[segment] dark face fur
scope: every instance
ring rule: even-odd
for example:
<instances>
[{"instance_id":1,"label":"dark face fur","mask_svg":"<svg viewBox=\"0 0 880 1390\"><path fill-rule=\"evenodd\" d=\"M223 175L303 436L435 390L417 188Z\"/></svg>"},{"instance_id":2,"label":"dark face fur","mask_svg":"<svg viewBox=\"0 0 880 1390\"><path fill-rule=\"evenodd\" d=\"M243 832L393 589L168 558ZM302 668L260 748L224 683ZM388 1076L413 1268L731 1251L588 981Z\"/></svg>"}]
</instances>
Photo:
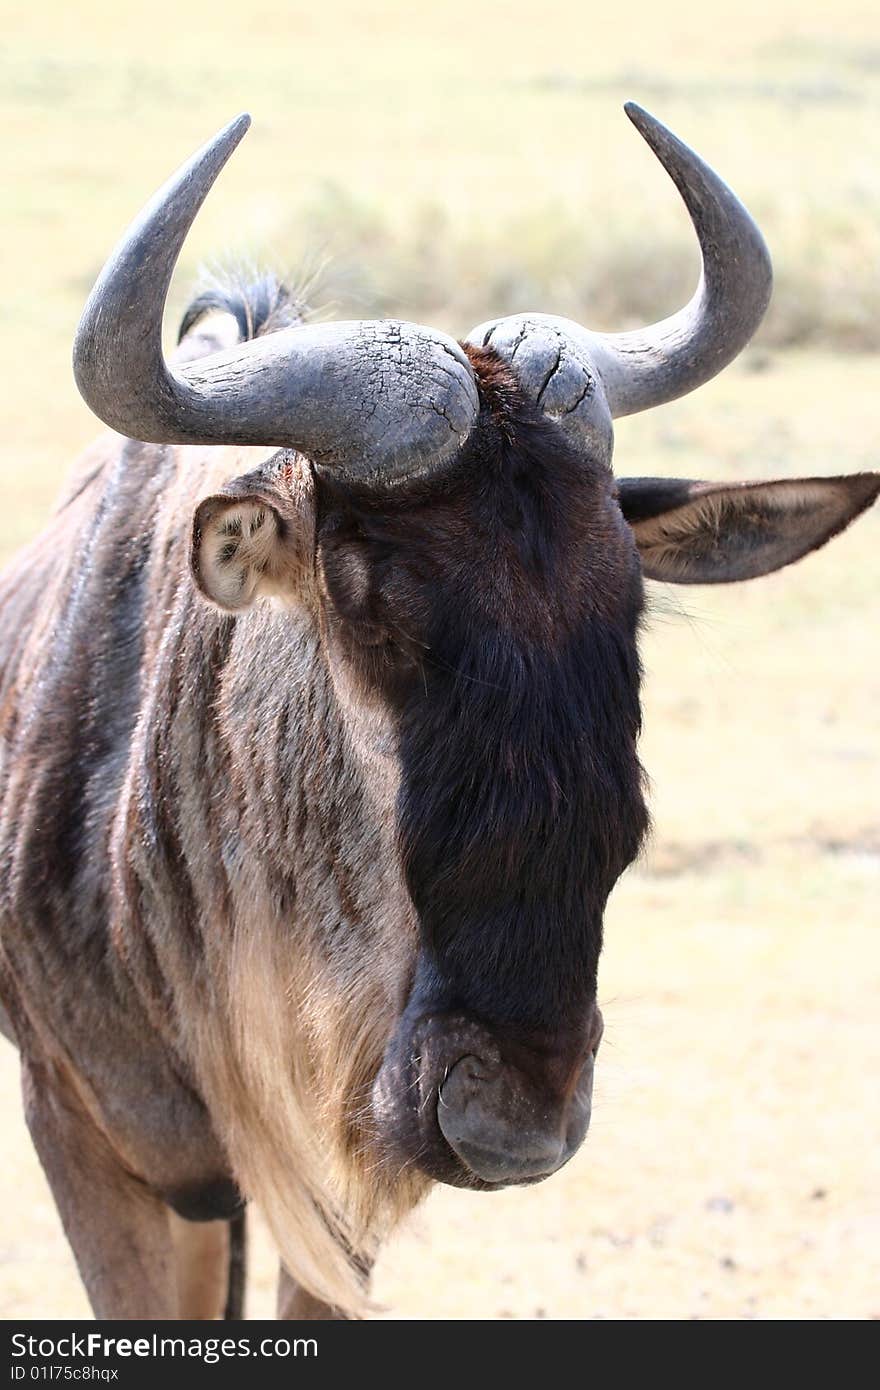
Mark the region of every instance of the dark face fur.
<instances>
[{"instance_id":1,"label":"dark face fur","mask_svg":"<svg viewBox=\"0 0 880 1390\"><path fill-rule=\"evenodd\" d=\"M572 453L558 430L526 405L509 373L490 352L470 350L481 388L481 420L445 476L377 493L320 482L317 541L331 649L367 701L379 702L390 719L399 774L397 825L403 868L419 925L420 945L410 992L374 1089L374 1111L382 1143L396 1161L411 1161L434 1178L484 1188L535 1180L559 1168L582 1142L589 1120L593 1060L602 1032L595 987L605 901L618 876L636 854L647 823L635 746L640 722L637 628L643 600L636 546L614 498L610 470Z\"/></svg>"}]
</instances>

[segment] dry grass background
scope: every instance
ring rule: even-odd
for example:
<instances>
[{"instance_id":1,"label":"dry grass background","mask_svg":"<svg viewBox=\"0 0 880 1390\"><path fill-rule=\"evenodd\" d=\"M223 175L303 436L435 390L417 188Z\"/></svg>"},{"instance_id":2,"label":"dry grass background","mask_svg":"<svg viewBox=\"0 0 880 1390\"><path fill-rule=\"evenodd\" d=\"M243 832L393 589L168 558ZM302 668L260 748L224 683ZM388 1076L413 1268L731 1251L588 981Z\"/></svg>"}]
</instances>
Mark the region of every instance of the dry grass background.
<instances>
[{"instance_id":1,"label":"dry grass background","mask_svg":"<svg viewBox=\"0 0 880 1390\"><path fill-rule=\"evenodd\" d=\"M252 108L256 124L195 228L174 293L180 305L200 259L232 251L305 267L338 315L401 311L461 332L489 313L540 305L608 326L665 313L689 287L695 253L673 193L618 109L627 96L648 104L719 167L760 216L774 252L780 292L761 340L738 365L691 398L618 427L619 471L738 478L857 470L880 465L880 176L880 26L874 5L744 1L712 7L635 0L624 14L575 4L446 4L434 13L393 0L239 7L203 0L109 12L95 0L65 7L55 1L10 12L0 62L6 196L0 377L7 391L0 454L7 554L38 528L64 469L94 427L71 382L67 355L77 312L103 255L134 210L179 160L240 107ZM729 590L656 590L646 642L646 760L657 829L649 855L621 881L609 911L601 987L607 1022L592 1135L576 1160L556 1180L525 1192L479 1197L439 1190L382 1258L376 1293L393 1317L860 1318L880 1316L878 889L880 885L880 665L877 654L880 517L872 515L823 553L779 576ZM14 1052L0 1050L0 1317L80 1316L88 1310L19 1115ZM269 1312L274 1258L258 1231L250 1315Z\"/></svg>"}]
</instances>

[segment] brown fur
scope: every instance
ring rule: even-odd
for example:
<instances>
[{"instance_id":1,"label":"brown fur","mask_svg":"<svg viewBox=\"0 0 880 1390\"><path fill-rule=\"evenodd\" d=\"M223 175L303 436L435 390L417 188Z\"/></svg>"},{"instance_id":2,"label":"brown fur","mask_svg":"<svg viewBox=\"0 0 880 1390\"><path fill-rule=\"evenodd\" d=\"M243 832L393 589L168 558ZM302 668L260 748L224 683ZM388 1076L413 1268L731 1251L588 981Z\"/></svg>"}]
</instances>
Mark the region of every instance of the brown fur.
<instances>
[{"instance_id":1,"label":"brown fur","mask_svg":"<svg viewBox=\"0 0 880 1390\"><path fill-rule=\"evenodd\" d=\"M286 1264L310 1293L352 1312L363 1306L363 1289L352 1253L367 1254L380 1232L421 1194L424 1180L387 1185L370 1160L360 1121L401 993L400 923L408 917L400 888L383 880L391 828L372 816L362 776L342 754L346 737L308 611L261 604L237 625L199 602L188 580L183 518L232 475L249 472L250 459L218 451L124 448L109 440L101 467L6 577L0 607L7 648L1 688L8 753L2 780L4 997L22 1046L75 1068L76 1084L92 1121L125 1168L163 1197L229 1175L264 1207ZM119 649L84 650L98 614L105 634L120 596L118 568L101 564L99 542L118 553L146 534L142 599L136 617L143 639L134 692L121 688ZM356 915L374 925L369 954L354 944L328 959L324 933ZM122 746L101 749L102 731L126 697L135 699ZM286 456L280 465L309 491L308 469ZM255 701L248 700L249 669L265 675ZM92 707L99 678L107 684L106 704ZM152 1090L167 1115L143 1103Z\"/></svg>"},{"instance_id":2,"label":"brown fur","mask_svg":"<svg viewBox=\"0 0 880 1390\"><path fill-rule=\"evenodd\" d=\"M198 600L187 573L187 523L201 497L229 494L228 479L247 475L266 451L163 449L110 438L93 447L76 467L49 528L7 570L0 589L0 718L6 750L0 781L0 991L23 1055L48 1076L61 1067L103 1151L148 1190L188 1213L235 1185L262 1202L286 1264L310 1293L350 1312L364 1306L363 1267L378 1234L420 1195L425 1180L384 1183L367 1153L363 1117L399 995L400 927L407 908L380 871L391 831L367 804L362 775L344 754L345 736L315 624L311 469L284 453L276 461L290 506L283 520L290 546L276 587L288 596L234 623ZM368 918L374 938L367 956L353 944L329 957L324 940L329 919L338 937ZM217 345L194 314L183 358ZM276 327L278 297L269 293L258 330ZM35 1121L34 1136L45 1165L50 1140ZM255 670L266 676L255 702L248 697ZM223 296L200 310L226 312Z\"/></svg>"}]
</instances>

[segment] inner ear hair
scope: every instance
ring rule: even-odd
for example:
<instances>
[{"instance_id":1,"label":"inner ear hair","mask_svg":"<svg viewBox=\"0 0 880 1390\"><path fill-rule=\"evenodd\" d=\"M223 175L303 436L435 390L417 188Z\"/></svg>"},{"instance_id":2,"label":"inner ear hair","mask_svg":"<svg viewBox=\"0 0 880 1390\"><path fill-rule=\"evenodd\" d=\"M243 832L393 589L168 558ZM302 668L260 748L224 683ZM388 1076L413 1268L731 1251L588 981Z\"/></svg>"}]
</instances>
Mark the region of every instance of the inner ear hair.
<instances>
[{"instance_id":1,"label":"inner ear hair","mask_svg":"<svg viewBox=\"0 0 880 1390\"><path fill-rule=\"evenodd\" d=\"M280 547L281 520L274 508L265 500L254 496L234 498L220 494L206 499L199 505L194 518L191 566L196 585L211 601L224 610L234 612L247 608L253 601L261 587L271 587Z\"/></svg>"},{"instance_id":2,"label":"inner ear hair","mask_svg":"<svg viewBox=\"0 0 880 1390\"><path fill-rule=\"evenodd\" d=\"M646 577L676 583L709 583L732 582L758 577L778 570L817 549L844 530L880 494L880 474L866 473L852 475L727 484L658 478L619 479L617 499L635 537Z\"/></svg>"},{"instance_id":3,"label":"inner ear hair","mask_svg":"<svg viewBox=\"0 0 880 1390\"><path fill-rule=\"evenodd\" d=\"M282 450L253 470L229 481L219 492L202 500L194 512L190 546L190 566L195 585L208 599L226 612L236 613L248 608L256 598L273 594L290 600L308 585L314 559L314 489L309 463Z\"/></svg>"}]
</instances>

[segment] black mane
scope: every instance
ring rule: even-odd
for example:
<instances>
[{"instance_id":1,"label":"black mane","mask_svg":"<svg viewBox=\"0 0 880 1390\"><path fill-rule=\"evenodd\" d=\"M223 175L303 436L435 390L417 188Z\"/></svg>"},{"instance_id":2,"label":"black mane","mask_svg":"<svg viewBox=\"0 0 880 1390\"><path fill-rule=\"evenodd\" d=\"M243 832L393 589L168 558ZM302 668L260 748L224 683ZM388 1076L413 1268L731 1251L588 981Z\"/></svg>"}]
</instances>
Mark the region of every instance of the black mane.
<instances>
[{"instance_id":1,"label":"black mane","mask_svg":"<svg viewBox=\"0 0 880 1390\"><path fill-rule=\"evenodd\" d=\"M304 321L305 306L287 285L272 272L252 273L229 271L205 288L191 301L182 318L178 333L179 344L207 314L217 311L231 314L237 322L241 341L249 341Z\"/></svg>"},{"instance_id":2,"label":"black mane","mask_svg":"<svg viewBox=\"0 0 880 1390\"><path fill-rule=\"evenodd\" d=\"M547 1027L583 1014L585 999L594 996L604 903L620 871L635 857L648 824L635 745L640 725L640 669L636 640L643 599L639 567L611 494L610 474L569 450L561 431L506 394L502 429L484 418L460 463L481 481L470 490L467 533L478 539L450 583L448 566L437 566L432 626L419 680L402 710L399 827L408 883L428 949L456 994L449 1002L495 1021Z\"/></svg>"}]
</instances>

